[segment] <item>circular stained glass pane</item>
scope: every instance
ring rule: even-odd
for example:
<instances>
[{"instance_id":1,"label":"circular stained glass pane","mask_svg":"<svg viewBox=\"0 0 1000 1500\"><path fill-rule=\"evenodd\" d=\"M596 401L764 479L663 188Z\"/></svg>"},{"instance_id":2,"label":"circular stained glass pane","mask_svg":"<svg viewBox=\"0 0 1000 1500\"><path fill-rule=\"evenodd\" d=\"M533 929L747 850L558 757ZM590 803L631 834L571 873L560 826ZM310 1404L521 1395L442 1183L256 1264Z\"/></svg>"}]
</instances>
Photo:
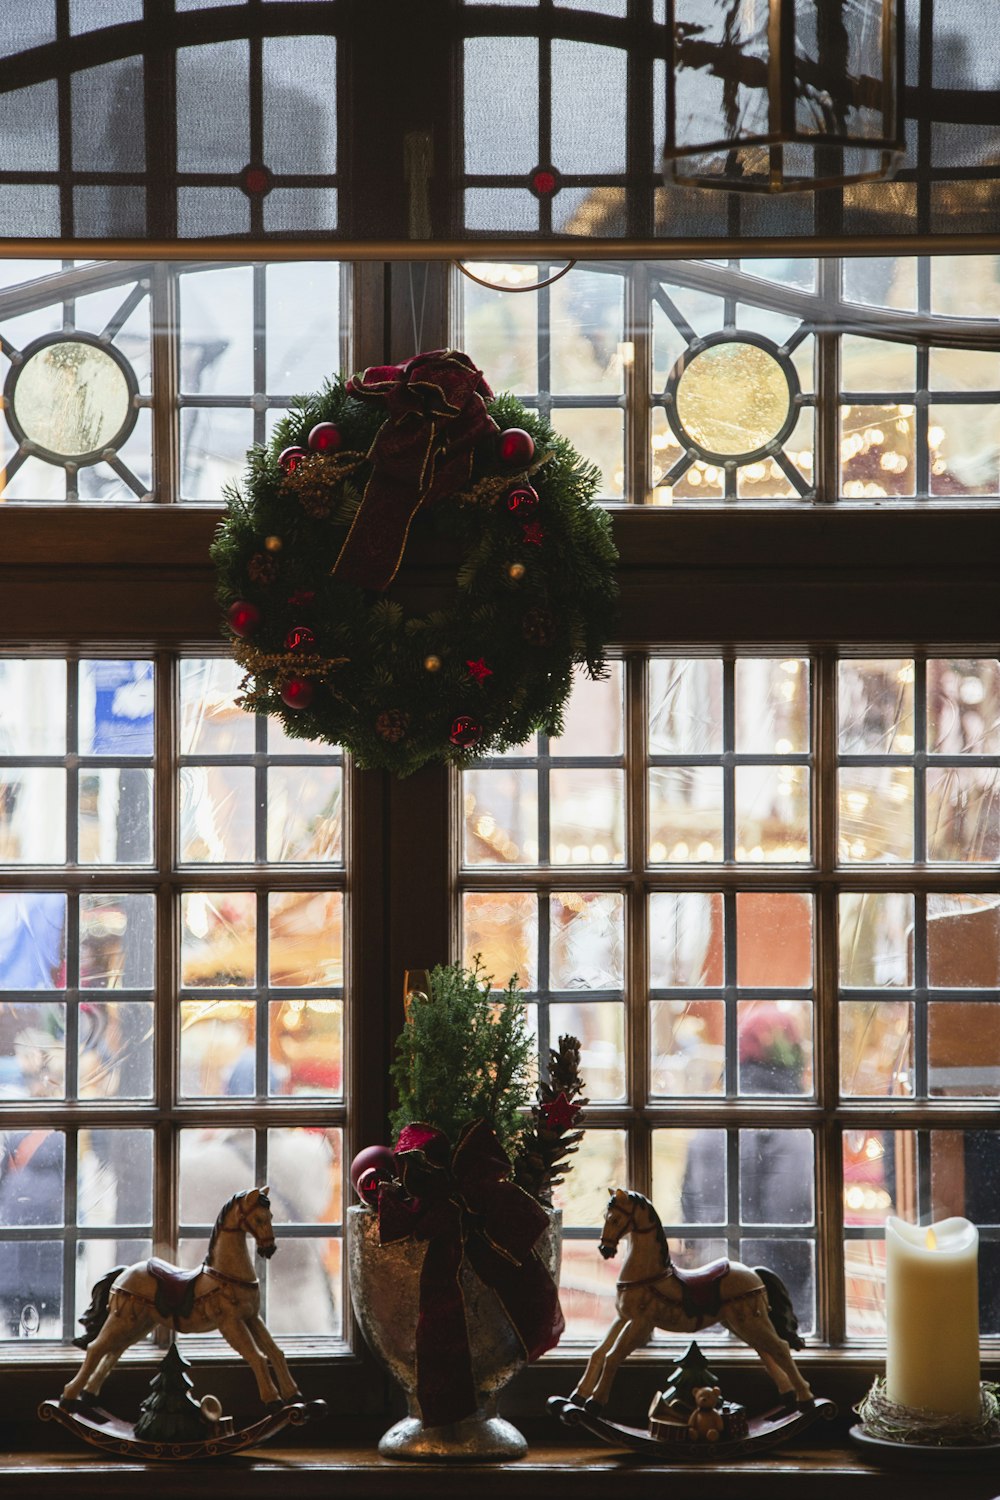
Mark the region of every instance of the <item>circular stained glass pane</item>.
<instances>
[{"instance_id":1,"label":"circular stained glass pane","mask_svg":"<svg viewBox=\"0 0 1000 1500\"><path fill-rule=\"evenodd\" d=\"M676 417L692 445L715 457L738 460L760 451L784 432L793 417L792 393L786 371L776 356L758 345L737 337L714 343L697 353L684 367L676 384Z\"/></svg>"},{"instance_id":2,"label":"circular stained glass pane","mask_svg":"<svg viewBox=\"0 0 1000 1500\"><path fill-rule=\"evenodd\" d=\"M129 381L120 363L107 350L71 336L45 345L27 356L17 375L13 393L13 414L24 436L46 454L61 460L78 460L89 455L97 455L125 435L134 418Z\"/></svg>"}]
</instances>

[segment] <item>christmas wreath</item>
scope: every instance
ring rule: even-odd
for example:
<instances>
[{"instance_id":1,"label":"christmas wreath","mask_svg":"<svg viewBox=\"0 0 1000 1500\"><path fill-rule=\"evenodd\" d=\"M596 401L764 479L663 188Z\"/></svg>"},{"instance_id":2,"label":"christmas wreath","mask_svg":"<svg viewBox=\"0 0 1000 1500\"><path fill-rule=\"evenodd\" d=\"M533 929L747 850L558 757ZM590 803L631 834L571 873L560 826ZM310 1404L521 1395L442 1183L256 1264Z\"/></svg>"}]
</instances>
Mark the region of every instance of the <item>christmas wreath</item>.
<instances>
[{"instance_id":1,"label":"christmas wreath","mask_svg":"<svg viewBox=\"0 0 1000 1500\"><path fill-rule=\"evenodd\" d=\"M348 748L361 766L408 774L431 760L466 761L522 743L535 731L558 734L575 664L600 677L614 607L616 554L606 512L593 502L599 471L510 395L495 397L467 355L447 350L417 355L402 365L373 368L298 401L268 446L250 450L245 490L233 487L212 551L235 659L244 669L242 705L279 716L291 737L321 738ZM447 608L409 614L391 590L408 540L419 533L461 549L453 598Z\"/></svg>"}]
</instances>

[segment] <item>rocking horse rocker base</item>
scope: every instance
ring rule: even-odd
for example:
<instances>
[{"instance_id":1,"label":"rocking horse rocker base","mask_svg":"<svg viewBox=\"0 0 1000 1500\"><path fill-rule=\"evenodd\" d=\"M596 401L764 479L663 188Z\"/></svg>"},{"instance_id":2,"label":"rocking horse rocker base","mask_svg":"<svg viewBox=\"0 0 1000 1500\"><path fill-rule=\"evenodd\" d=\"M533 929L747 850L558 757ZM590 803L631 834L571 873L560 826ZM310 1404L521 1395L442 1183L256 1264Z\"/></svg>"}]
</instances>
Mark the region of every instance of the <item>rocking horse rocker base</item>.
<instances>
[{"instance_id":1,"label":"rocking horse rocker base","mask_svg":"<svg viewBox=\"0 0 1000 1500\"><path fill-rule=\"evenodd\" d=\"M749 1419L747 1436L731 1440L721 1439L715 1442L681 1442L655 1437L648 1431L612 1421L593 1409L593 1404L581 1405L572 1399L555 1396L548 1400L549 1409L566 1425L580 1427L613 1446L625 1447L666 1464L707 1464L763 1454L799 1436L820 1419L831 1420L837 1415L837 1405L824 1397L798 1403L786 1402Z\"/></svg>"},{"instance_id":2,"label":"rocking horse rocker base","mask_svg":"<svg viewBox=\"0 0 1000 1500\"><path fill-rule=\"evenodd\" d=\"M214 1435L209 1433L200 1441L173 1443L144 1440L135 1436L133 1424L109 1413L96 1404L83 1401L47 1400L39 1405L38 1414L42 1420L53 1420L91 1446L108 1453L140 1460L165 1461L181 1461L226 1456L259 1445L288 1426L303 1426L311 1417L325 1415L326 1403L322 1401L297 1401L282 1405L257 1422L237 1431Z\"/></svg>"},{"instance_id":3,"label":"rocking horse rocker base","mask_svg":"<svg viewBox=\"0 0 1000 1500\"><path fill-rule=\"evenodd\" d=\"M773 1271L723 1259L691 1272L674 1267L660 1218L651 1202L641 1194L617 1188L609 1198L599 1249L605 1260L616 1256L621 1240L630 1244L617 1285L615 1322L589 1358L584 1374L570 1398L551 1397L548 1407L567 1424L582 1426L606 1441L672 1461L697 1463L768 1450L801 1433L819 1417L829 1419L836 1415L835 1403L815 1397L791 1355L803 1346L788 1289ZM603 1415L618 1368L633 1350L646 1346L656 1328L689 1335L719 1323L755 1350L778 1389L778 1405L747 1422L744 1412L725 1403L715 1411L722 1395L694 1342L675 1373L679 1380L660 1398L663 1410L652 1410L647 1432L609 1421ZM686 1379L685 1371L700 1375L693 1383Z\"/></svg>"},{"instance_id":4,"label":"rocking horse rocker base","mask_svg":"<svg viewBox=\"0 0 1000 1500\"><path fill-rule=\"evenodd\" d=\"M80 1319L86 1331L74 1342L87 1352L79 1369L66 1385L59 1401L44 1401L38 1411L42 1420L54 1420L103 1451L143 1458L181 1460L233 1453L267 1439L289 1424L300 1425L325 1411L325 1403L304 1401L284 1356L260 1316L260 1289L245 1242L251 1237L261 1258L270 1259L276 1248L267 1187L235 1193L219 1212L203 1263L188 1271L153 1257L131 1266L116 1266L95 1283L91 1303ZM218 1331L252 1368L265 1416L236 1433L216 1398L205 1398L200 1406L189 1393L192 1383L175 1342L162 1360L139 1419L134 1426L100 1407L100 1390L121 1354L159 1324L181 1334Z\"/></svg>"}]
</instances>

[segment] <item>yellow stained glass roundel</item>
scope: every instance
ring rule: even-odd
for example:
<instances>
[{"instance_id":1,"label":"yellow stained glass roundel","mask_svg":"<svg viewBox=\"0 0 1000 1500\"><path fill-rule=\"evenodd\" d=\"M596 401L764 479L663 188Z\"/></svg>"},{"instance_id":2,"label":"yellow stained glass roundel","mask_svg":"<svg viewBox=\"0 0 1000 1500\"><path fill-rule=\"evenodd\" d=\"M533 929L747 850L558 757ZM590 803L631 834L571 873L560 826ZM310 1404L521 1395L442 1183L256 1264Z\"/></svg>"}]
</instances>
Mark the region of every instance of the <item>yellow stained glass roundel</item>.
<instances>
[{"instance_id":1,"label":"yellow stained glass roundel","mask_svg":"<svg viewBox=\"0 0 1000 1500\"><path fill-rule=\"evenodd\" d=\"M27 350L12 391L12 426L44 457L56 461L95 461L101 453L123 441L134 423L133 389L123 360L97 343L71 334Z\"/></svg>"},{"instance_id":2,"label":"yellow stained glass roundel","mask_svg":"<svg viewBox=\"0 0 1000 1500\"><path fill-rule=\"evenodd\" d=\"M738 336L710 344L686 363L677 380L675 397L677 418L690 444L715 457L738 460L754 455L783 434L793 415L793 392L782 362L766 348Z\"/></svg>"}]
</instances>

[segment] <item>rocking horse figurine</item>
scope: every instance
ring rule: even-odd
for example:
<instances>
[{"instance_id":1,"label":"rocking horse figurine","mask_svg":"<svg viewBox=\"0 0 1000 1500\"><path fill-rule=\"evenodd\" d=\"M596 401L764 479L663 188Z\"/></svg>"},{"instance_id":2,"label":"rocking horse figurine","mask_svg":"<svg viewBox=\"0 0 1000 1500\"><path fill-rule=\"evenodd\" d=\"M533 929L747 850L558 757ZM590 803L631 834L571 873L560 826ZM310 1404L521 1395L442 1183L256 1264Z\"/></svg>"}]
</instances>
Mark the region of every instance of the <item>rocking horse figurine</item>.
<instances>
[{"instance_id":1,"label":"rocking horse figurine","mask_svg":"<svg viewBox=\"0 0 1000 1500\"><path fill-rule=\"evenodd\" d=\"M618 1367L633 1350L647 1344L655 1328L681 1333L691 1333L720 1322L757 1352L786 1402L812 1403L812 1392L793 1361L790 1349L803 1347L789 1295L779 1276L763 1267L752 1269L736 1261L719 1260L687 1273L673 1266L661 1222L653 1205L643 1195L619 1188L610 1196L599 1247L604 1259L616 1255L619 1242L628 1236L631 1243L617 1283L617 1317L606 1337L592 1353L583 1376L570 1399L596 1413L606 1405Z\"/></svg>"},{"instance_id":2,"label":"rocking horse figurine","mask_svg":"<svg viewBox=\"0 0 1000 1500\"><path fill-rule=\"evenodd\" d=\"M88 1351L78 1372L62 1391L62 1404L81 1401L85 1407L94 1402L121 1354L159 1323L186 1334L218 1330L252 1368L262 1402L271 1407L302 1399L283 1355L259 1315L260 1291L246 1245L246 1235L252 1235L259 1255L269 1260L276 1248L267 1187L236 1193L219 1212L202 1267L187 1271L155 1258L111 1270L94 1285L92 1301L81 1320L87 1332L75 1342ZM270 1362L277 1380L276 1386L267 1366Z\"/></svg>"}]
</instances>

